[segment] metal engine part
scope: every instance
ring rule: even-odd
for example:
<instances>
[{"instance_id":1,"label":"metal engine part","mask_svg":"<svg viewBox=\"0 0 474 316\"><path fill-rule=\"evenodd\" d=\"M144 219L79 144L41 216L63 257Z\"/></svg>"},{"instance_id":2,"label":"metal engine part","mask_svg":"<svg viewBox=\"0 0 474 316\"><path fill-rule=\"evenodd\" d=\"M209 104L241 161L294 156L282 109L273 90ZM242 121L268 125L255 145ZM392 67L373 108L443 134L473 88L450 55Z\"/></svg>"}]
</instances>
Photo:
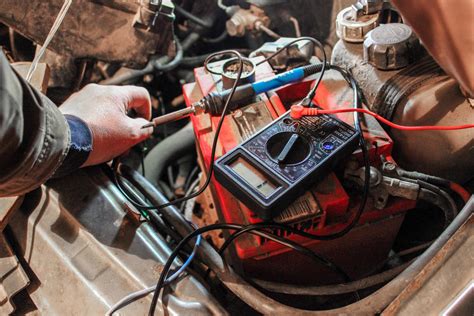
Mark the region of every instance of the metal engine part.
<instances>
[{"instance_id":1,"label":"metal engine part","mask_svg":"<svg viewBox=\"0 0 474 316\"><path fill-rule=\"evenodd\" d=\"M269 61L273 68L279 70L287 69L289 67L294 68L308 64L314 52L314 44L309 41L300 41L295 43L270 60ZM294 38L283 37L274 42L267 42L258 49L251 53L250 57L263 56L267 59L269 57L286 45L295 40Z\"/></svg>"},{"instance_id":2,"label":"metal engine part","mask_svg":"<svg viewBox=\"0 0 474 316\"><path fill-rule=\"evenodd\" d=\"M264 11L256 6L251 6L249 10L239 9L233 14L226 24L226 29L230 36L243 37L247 32L251 32L258 31L262 27L268 27L270 23L270 19L266 16Z\"/></svg>"},{"instance_id":3,"label":"metal engine part","mask_svg":"<svg viewBox=\"0 0 474 316\"><path fill-rule=\"evenodd\" d=\"M298 36L297 32L300 31L301 35L311 36L328 43L331 48L336 41L336 36L332 21L334 21L340 9L344 8L352 4L354 0L298 0L284 1L278 0L274 1L264 0L253 0L249 2L263 9L265 13L271 20L271 29L282 36L291 37ZM252 48L256 49L263 44L263 42ZM295 29L295 20L300 29Z\"/></svg>"},{"instance_id":4,"label":"metal engine part","mask_svg":"<svg viewBox=\"0 0 474 316\"><path fill-rule=\"evenodd\" d=\"M101 0L79 0L73 2L60 28L48 48L59 54L74 58L95 58L103 61L118 62L130 67L143 67L148 61L150 55L172 53L174 49L172 29L172 13L173 4L169 1L163 1L163 7L167 9L153 20L154 26L149 25L144 28L143 26L146 21L137 21L136 16L144 9L140 3L135 1ZM20 33L38 43L43 43L63 3L62 0L43 1L39 0L1 0L0 5L0 20ZM144 6L154 1L142 1Z\"/></svg>"},{"instance_id":5,"label":"metal engine part","mask_svg":"<svg viewBox=\"0 0 474 316\"><path fill-rule=\"evenodd\" d=\"M411 28L405 24L397 23L391 23L378 26L367 34L367 37L364 42L364 61L369 63L377 68L381 70L394 70L403 68L413 63L422 55L421 44Z\"/></svg>"},{"instance_id":6,"label":"metal engine part","mask_svg":"<svg viewBox=\"0 0 474 316\"><path fill-rule=\"evenodd\" d=\"M10 224L13 237L17 245L17 253L23 257L34 274L34 282L27 289L31 298L41 313L63 315L77 315L79 310L82 315L102 315L113 305L129 293L154 285L171 251L167 243L149 223L141 222L134 209L103 172L98 167L85 171L79 171L66 178L51 182L48 187L28 194L21 208L12 218ZM225 311L208 292L197 279L189 275L182 278L168 295L165 304L159 304L159 314L181 315L185 314L200 315L224 315ZM119 311L121 315L145 315L149 307L151 295Z\"/></svg>"},{"instance_id":7,"label":"metal engine part","mask_svg":"<svg viewBox=\"0 0 474 316\"><path fill-rule=\"evenodd\" d=\"M341 11L339 13L336 19L336 30L338 37L348 42L352 42L356 43L363 42L367 33L374 29L378 25L378 21L379 17L378 14L366 15L361 18L354 17L354 11L352 7L348 7Z\"/></svg>"},{"instance_id":8,"label":"metal engine part","mask_svg":"<svg viewBox=\"0 0 474 316\"><path fill-rule=\"evenodd\" d=\"M474 108L462 93L456 81L447 75L429 55L419 50L417 62L411 58L405 59L394 62L401 69L391 70L380 70L365 61L363 44L339 40L334 48L331 62L344 68L350 69L364 93L368 107L385 117L399 124L410 125L461 125L474 121ZM390 133L394 140L394 157L401 166L408 170L414 170L446 178L463 183L468 181L474 177L474 138L471 130L442 132L438 131L417 132L415 133L395 130ZM377 28L373 32L386 30L390 31L391 27L385 26L381 29Z\"/></svg>"}]
</instances>

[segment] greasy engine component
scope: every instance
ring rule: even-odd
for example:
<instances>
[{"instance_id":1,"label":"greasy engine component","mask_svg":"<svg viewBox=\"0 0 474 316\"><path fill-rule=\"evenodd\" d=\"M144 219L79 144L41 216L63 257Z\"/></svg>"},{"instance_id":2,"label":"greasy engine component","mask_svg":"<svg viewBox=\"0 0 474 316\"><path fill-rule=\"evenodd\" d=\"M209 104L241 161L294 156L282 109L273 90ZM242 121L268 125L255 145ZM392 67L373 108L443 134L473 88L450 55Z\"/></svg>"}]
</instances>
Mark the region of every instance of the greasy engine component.
<instances>
[{"instance_id":1,"label":"greasy engine component","mask_svg":"<svg viewBox=\"0 0 474 316\"><path fill-rule=\"evenodd\" d=\"M374 29L378 25L379 21L379 13L368 15L358 16L354 10L352 6L340 11L337 17L336 22L336 28L337 36L342 39L348 42L355 42L353 43L363 42L367 33Z\"/></svg>"},{"instance_id":2,"label":"greasy engine component","mask_svg":"<svg viewBox=\"0 0 474 316\"><path fill-rule=\"evenodd\" d=\"M39 189L27 195L21 208L12 217L8 231L8 240L28 266L27 276L32 284L27 290L29 295L41 314L76 315L104 315L106 311L120 299L131 292L153 284L171 251L169 245L152 224L141 221L136 209L116 188L103 170L97 167L86 171L80 171L68 177L50 183L48 188ZM159 307L159 314L226 315L225 311L195 277L184 276L169 295L167 302ZM150 296L121 310L120 315L145 315L150 303Z\"/></svg>"},{"instance_id":3,"label":"greasy engine component","mask_svg":"<svg viewBox=\"0 0 474 316\"><path fill-rule=\"evenodd\" d=\"M364 43L350 43L343 37L333 48L332 63L351 70L363 92L369 108L395 123L407 125L461 125L474 121L474 109L462 93L459 86L454 79L450 78L420 46L409 26L396 23L381 25L368 34ZM403 131L394 130L390 132L394 140L394 157L401 166L409 170L415 170L453 180L462 183L474 178L474 162L471 158L474 154L474 140L471 130L445 132L441 131L418 132L409 134Z\"/></svg>"},{"instance_id":4,"label":"greasy engine component","mask_svg":"<svg viewBox=\"0 0 474 316\"><path fill-rule=\"evenodd\" d=\"M266 35L272 38L300 36L303 35L315 37L328 44L327 48L330 49L336 41L335 29L331 27L333 26L331 21L335 20L335 16L341 9L353 3L353 0L280 0L271 1L263 0L251 0L247 1L252 6L240 7L235 5L239 1L222 1L229 6L221 5L220 7L227 12L230 17L239 12L233 22L228 22L229 34L240 34L234 36L244 36L252 49L256 49L267 41L260 35ZM314 18L314 14L307 14L310 12L317 13L317 18Z\"/></svg>"},{"instance_id":5,"label":"greasy engine component","mask_svg":"<svg viewBox=\"0 0 474 316\"><path fill-rule=\"evenodd\" d=\"M310 248L334 261L352 277L362 276L383 262L394 240L404 216L405 212L413 208L416 202L409 199L417 196L415 185L414 191L401 198L391 194L382 196L384 203L375 205L371 202L367 207L361 221L364 225L357 227L346 236L334 241L310 241L282 230L274 230L276 234L299 242L303 242ZM328 282L336 276L308 262L306 258L275 243L264 238L245 235L236 240L233 249L233 265L248 276L255 276L262 279L294 283L315 283ZM318 185L312 188L300 197L285 210L273 218L274 222L287 224L307 232L330 233L340 230L344 223L359 205L360 199L354 200L354 192L347 191L335 174L331 173ZM293 84L279 90L275 93L260 94L246 106L231 113L227 117L220 134L217 156L221 156L277 118L285 113L290 105L305 96L312 81L306 81L299 84ZM204 215L194 214L198 217L217 212L220 221L230 223L254 224L262 221L252 211L239 201L217 181L213 180L210 192L206 197ZM333 71L328 71L318 94L317 102L320 106L333 108L350 104L351 96L343 78ZM210 164L211 146L218 118L205 115L191 117L197 138L198 152L204 166ZM196 83L184 85L184 94L186 102L189 106L217 88L222 89L218 76L206 72L204 68L195 69ZM380 155L389 156L393 145L389 137L373 119L368 119L366 124L371 128L366 137L371 146L369 154L376 166ZM274 75L268 62L257 66L256 80ZM360 150L351 158L352 164L359 168ZM352 125L354 118L350 115L342 115L338 117ZM352 258L356 256L362 260L355 264ZM298 263L298 269L294 269L294 264L288 265L287 262ZM219 245L222 241L214 236L214 242ZM397 186L396 181L391 181L392 185ZM394 189L385 192L398 192ZM263 59L257 56L256 61Z\"/></svg>"},{"instance_id":6,"label":"greasy engine component","mask_svg":"<svg viewBox=\"0 0 474 316\"><path fill-rule=\"evenodd\" d=\"M174 49L172 27L174 17L173 12L174 5L168 0L161 1L161 9L153 6L154 0L140 1L142 2L109 0L105 1L80 0L72 2L71 7L57 33L48 48L61 55L76 58L93 58L110 62L119 62L131 67L143 67L148 61L150 55L171 53ZM64 1L58 0L47 1L37 0L1 0L0 5L0 20L20 33L38 43L43 43ZM142 15L143 12L154 12L153 16Z\"/></svg>"},{"instance_id":7,"label":"greasy engine component","mask_svg":"<svg viewBox=\"0 0 474 316\"><path fill-rule=\"evenodd\" d=\"M416 62L423 53L421 48L421 44L410 27L404 24L398 23L380 25L369 33L364 42L364 61L370 64L380 70L395 70L407 67L407 66Z\"/></svg>"},{"instance_id":8,"label":"greasy engine component","mask_svg":"<svg viewBox=\"0 0 474 316\"><path fill-rule=\"evenodd\" d=\"M264 31L267 32L269 31L268 27L270 23L270 19L266 16L264 11L256 6L251 5L250 9L246 10L241 8L237 8L236 10L226 10L229 15L230 12L230 19L227 21L226 26L227 31L230 36L242 37L248 32Z\"/></svg>"},{"instance_id":9,"label":"greasy engine component","mask_svg":"<svg viewBox=\"0 0 474 316\"><path fill-rule=\"evenodd\" d=\"M269 62L274 70L280 70L289 69L308 64L314 52L314 43L307 41L300 41L290 46L279 54L269 60ZM258 49L251 53L250 57L263 56L267 58L275 54L279 50L289 44L294 38L281 37L276 42L267 42Z\"/></svg>"}]
</instances>

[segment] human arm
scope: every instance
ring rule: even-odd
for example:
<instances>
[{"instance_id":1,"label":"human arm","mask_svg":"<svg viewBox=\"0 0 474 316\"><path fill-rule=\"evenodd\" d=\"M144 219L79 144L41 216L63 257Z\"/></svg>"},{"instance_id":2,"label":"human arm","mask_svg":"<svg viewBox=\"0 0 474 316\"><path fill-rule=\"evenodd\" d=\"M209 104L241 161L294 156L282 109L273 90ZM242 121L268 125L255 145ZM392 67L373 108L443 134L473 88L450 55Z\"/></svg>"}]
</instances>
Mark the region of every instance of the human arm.
<instances>
[{"instance_id":1,"label":"human arm","mask_svg":"<svg viewBox=\"0 0 474 316\"><path fill-rule=\"evenodd\" d=\"M403 17L405 22L411 25L423 43L430 53L443 69L457 80L465 92L474 99L474 28L473 24L474 18L474 1L470 0L459 0L455 1L439 0L391 0Z\"/></svg>"},{"instance_id":2,"label":"human arm","mask_svg":"<svg viewBox=\"0 0 474 316\"><path fill-rule=\"evenodd\" d=\"M4 55L0 54L0 197L24 194L34 189L52 177L55 173L64 174L79 166L87 166L107 161L124 152L150 135L152 129L140 129L147 120L143 118L132 119L126 115L128 110L135 109L138 115L150 119L150 102L148 94L145 89L136 87L105 87L90 85L72 96L59 109L49 99L37 91L11 69ZM90 133L90 150L86 150L86 155L81 155L77 160L77 151L72 145L80 143L73 135L85 136L81 130L85 127ZM67 118L63 114L72 115L72 120ZM80 127L74 127L75 123Z\"/></svg>"}]
</instances>

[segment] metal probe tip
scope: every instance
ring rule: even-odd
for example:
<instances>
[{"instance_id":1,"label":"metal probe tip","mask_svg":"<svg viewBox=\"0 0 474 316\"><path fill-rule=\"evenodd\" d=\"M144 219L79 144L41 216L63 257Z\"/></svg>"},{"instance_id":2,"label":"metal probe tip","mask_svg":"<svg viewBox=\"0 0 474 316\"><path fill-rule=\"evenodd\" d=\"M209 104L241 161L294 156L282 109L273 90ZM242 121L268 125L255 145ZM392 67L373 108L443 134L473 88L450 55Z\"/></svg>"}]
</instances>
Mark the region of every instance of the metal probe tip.
<instances>
[{"instance_id":1,"label":"metal probe tip","mask_svg":"<svg viewBox=\"0 0 474 316\"><path fill-rule=\"evenodd\" d=\"M150 127L154 127L156 125L152 122L150 123L145 125L141 127L141 129L145 129Z\"/></svg>"},{"instance_id":2,"label":"metal probe tip","mask_svg":"<svg viewBox=\"0 0 474 316\"><path fill-rule=\"evenodd\" d=\"M195 113L195 111L194 106L190 107L166 114L155 118L149 123L143 126L142 125L142 129L150 127L155 127L164 124L168 123L185 118Z\"/></svg>"}]
</instances>

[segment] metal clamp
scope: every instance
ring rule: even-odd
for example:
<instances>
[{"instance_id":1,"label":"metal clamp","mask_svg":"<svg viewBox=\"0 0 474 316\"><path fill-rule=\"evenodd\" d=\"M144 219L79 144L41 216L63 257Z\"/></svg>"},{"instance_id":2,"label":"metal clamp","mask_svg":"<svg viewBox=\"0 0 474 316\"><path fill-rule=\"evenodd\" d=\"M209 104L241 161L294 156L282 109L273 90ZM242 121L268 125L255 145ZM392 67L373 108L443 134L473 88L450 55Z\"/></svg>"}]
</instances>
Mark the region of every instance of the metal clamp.
<instances>
[{"instance_id":1,"label":"metal clamp","mask_svg":"<svg viewBox=\"0 0 474 316\"><path fill-rule=\"evenodd\" d=\"M133 23L133 27L138 28L145 29L149 31L155 32L159 31L157 22L159 17L162 16L170 21L174 21L175 19L174 9L175 7L171 0L141 0L140 5L135 16Z\"/></svg>"},{"instance_id":2,"label":"metal clamp","mask_svg":"<svg viewBox=\"0 0 474 316\"><path fill-rule=\"evenodd\" d=\"M375 167L371 166L370 169L370 194L374 200L374 206L378 209L382 209L386 207L389 196L399 197L411 200L417 200L419 195L420 187L418 184L410 182L397 178L398 176L387 175ZM364 185L365 175L365 166L356 170L346 169L345 178L353 182L362 187ZM388 167L390 170L391 166Z\"/></svg>"}]
</instances>

